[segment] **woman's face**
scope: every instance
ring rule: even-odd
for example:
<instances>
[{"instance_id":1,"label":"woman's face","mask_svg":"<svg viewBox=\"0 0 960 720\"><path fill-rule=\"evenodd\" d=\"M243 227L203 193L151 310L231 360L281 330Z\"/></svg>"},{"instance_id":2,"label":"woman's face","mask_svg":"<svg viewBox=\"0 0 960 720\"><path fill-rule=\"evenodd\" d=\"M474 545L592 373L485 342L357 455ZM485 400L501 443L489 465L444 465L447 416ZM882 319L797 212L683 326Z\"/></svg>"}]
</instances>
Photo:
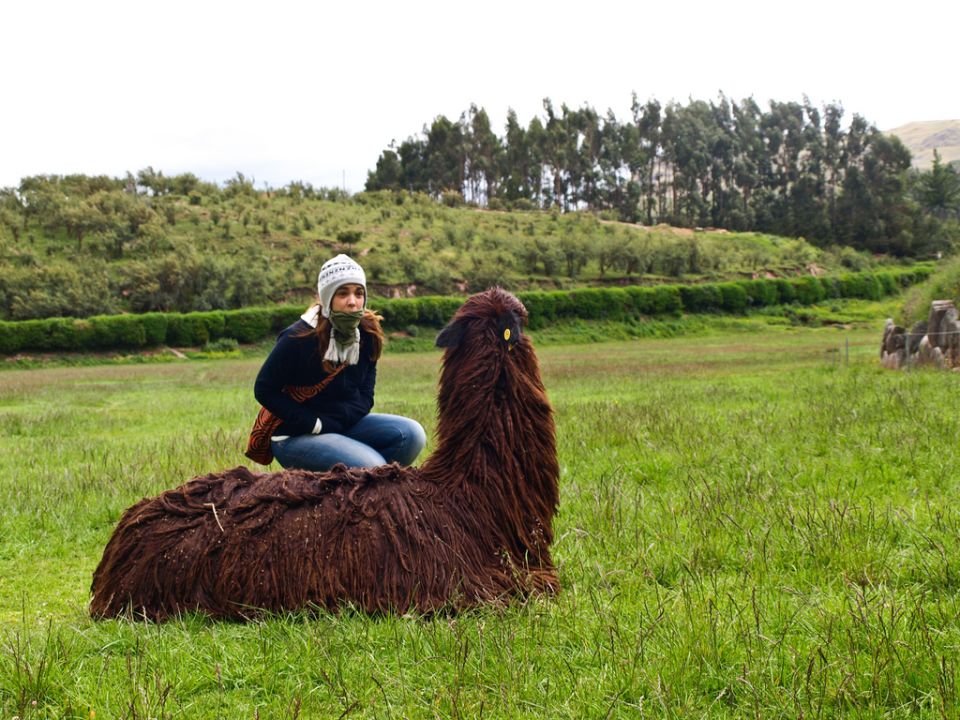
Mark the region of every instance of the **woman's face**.
<instances>
[{"instance_id":1,"label":"woman's face","mask_svg":"<svg viewBox=\"0 0 960 720\"><path fill-rule=\"evenodd\" d=\"M347 283L337 288L331 302L331 310L335 312L355 312L364 308L365 290L363 286L359 284Z\"/></svg>"}]
</instances>

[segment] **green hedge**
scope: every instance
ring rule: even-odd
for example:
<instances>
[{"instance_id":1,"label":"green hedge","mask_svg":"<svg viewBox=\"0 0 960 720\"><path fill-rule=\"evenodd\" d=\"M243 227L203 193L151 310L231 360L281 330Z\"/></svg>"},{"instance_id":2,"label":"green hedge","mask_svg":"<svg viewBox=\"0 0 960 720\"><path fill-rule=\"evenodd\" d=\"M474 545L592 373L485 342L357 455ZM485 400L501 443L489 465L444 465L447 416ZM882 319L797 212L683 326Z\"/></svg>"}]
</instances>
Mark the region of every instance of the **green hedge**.
<instances>
[{"instance_id":1,"label":"green hedge","mask_svg":"<svg viewBox=\"0 0 960 720\"><path fill-rule=\"evenodd\" d=\"M812 304L835 297L877 299L926 279L933 271L928 266L874 273L851 273L828 278L761 279L691 285L638 286L619 288L594 288L569 291L533 291L517 293L528 310L531 329L539 329L558 319L599 319L616 320L655 315L714 312L740 313L747 309L787 303ZM221 338L232 338L247 344L275 334L295 321L304 310L301 306L278 306L227 311L100 316L84 319L56 318L15 322L0 321L0 353L11 354L23 351L79 351L140 348L165 344L173 346L196 346ZM402 330L412 325L440 328L464 301L458 297L423 297L419 298L382 300L376 304L388 330Z\"/></svg>"}]
</instances>

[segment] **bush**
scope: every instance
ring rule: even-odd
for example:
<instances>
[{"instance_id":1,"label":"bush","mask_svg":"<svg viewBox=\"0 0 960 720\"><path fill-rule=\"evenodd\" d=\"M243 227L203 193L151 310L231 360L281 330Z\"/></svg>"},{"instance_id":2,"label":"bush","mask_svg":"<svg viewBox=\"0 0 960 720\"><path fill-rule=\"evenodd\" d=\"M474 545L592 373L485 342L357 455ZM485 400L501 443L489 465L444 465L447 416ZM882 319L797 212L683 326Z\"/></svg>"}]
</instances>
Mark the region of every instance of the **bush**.
<instances>
[{"instance_id":1,"label":"bush","mask_svg":"<svg viewBox=\"0 0 960 720\"><path fill-rule=\"evenodd\" d=\"M823 277L819 279L823 290L824 298L837 298L842 297L841 292L841 287L839 281L833 277Z\"/></svg>"},{"instance_id":2,"label":"bush","mask_svg":"<svg viewBox=\"0 0 960 720\"><path fill-rule=\"evenodd\" d=\"M278 333L298 320L303 313L303 306L278 306L269 308L270 324L270 331L273 333Z\"/></svg>"},{"instance_id":3,"label":"bush","mask_svg":"<svg viewBox=\"0 0 960 720\"><path fill-rule=\"evenodd\" d=\"M803 305L812 305L824 299L825 295L823 287L817 277L803 277L792 281L793 288L796 301Z\"/></svg>"},{"instance_id":4,"label":"bush","mask_svg":"<svg viewBox=\"0 0 960 720\"><path fill-rule=\"evenodd\" d=\"M163 344L166 339L168 320L167 314L159 313L148 313L139 316L144 325L146 345L156 345Z\"/></svg>"},{"instance_id":5,"label":"bush","mask_svg":"<svg viewBox=\"0 0 960 720\"><path fill-rule=\"evenodd\" d=\"M624 288L625 297L630 313L634 316L649 315L656 314L655 305L655 288L635 286Z\"/></svg>"},{"instance_id":6,"label":"bush","mask_svg":"<svg viewBox=\"0 0 960 720\"><path fill-rule=\"evenodd\" d=\"M0 321L0 353L5 354L13 354L24 348L22 338L22 326L26 323L18 322Z\"/></svg>"},{"instance_id":7,"label":"bush","mask_svg":"<svg viewBox=\"0 0 960 720\"><path fill-rule=\"evenodd\" d=\"M442 328L462 303L462 299L442 297L431 297L427 296L406 301L412 308L416 324ZM398 328L400 326L392 326Z\"/></svg>"},{"instance_id":8,"label":"bush","mask_svg":"<svg viewBox=\"0 0 960 720\"><path fill-rule=\"evenodd\" d=\"M884 296L884 292L883 287L877 276L873 274L866 274L865 282L867 293L866 297L869 299L877 300Z\"/></svg>"},{"instance_id":9,"label":"bush","mask_svg":"<svg viewBox=\"0 0 960 720\"><path fill-rule=\"evenodd\" d=\"M507 202L507 207L512 210L519 211L532 211L538 208L533 201L527 198L518 198Z\"/></svg>"},{"instance_id":10,"label":"bush","mask_svg":"<svg viewBox=\"0 0 960 720\"><path fill-rule=\"evenodd\" d=\"M579 290L571 291L568 295L569 300L572 304L573 317L584 319L604 319L619 320L624 318L624 309L628 296L622 290L599 288Z\"/></svg>"},{"instance_id":11,"label":"bush","mask_svg":"<svg viewBox=\"0 0 960 720\"><path fill-rule=\"evenodd\" d=\"M463 206L464 204L464 197L460 192L453 190L447 190L442 193L441 198L441 202L447 207L453 208Z\"/></svg>"},{"instance_id":12,"label":"bush","mask_svg":"<svg viewBox=\"0 0 960 720\"><path fill-rule=\"evenodd\" d=\"M680 294L684 311L693 313L704 312L713 312L721 309L723 300L718 286L713 284L703 284L699 285L680 286Z\"/></svg>"},{"instance_id":13,"label":"bush","mask_svg":"<svg viewBox=\"0 0 960 720\"><path fill-rule=\"evenodd\" d=\"M135 348L145 346L147 342L146 327L141 316L133 315L98 316L90 319L93 332L93 343L95 347L104 349L115 348ZM68 349L87 349L78 347Z\"/></svg>"},{"instance_id":14,"label":"bush","mask_svg":"<svg viewBox=\"0 0 960 720\"><path fill-rule=\"evenodd\" d=\"M753 307L764 307L777 304L779 300L779 294L777 285L775 281L763 279L756 279L752 280L745 280L738 283L745 293L747 297L748 304Z\"/></svg>"},{"instance_id":15,"label":"bush","mask_svg":"<svg viewBox=\"0 0 960 720\"><path fill-rule=\"evenodd\" d=\"M569 292L560 291L551 291L547 293L555 309L555 317L559 319L566 318L575 318L579 317L577 309Z\"/></svg>"},{"instance_id":16,"label":"bush","mask_svg":"<svg viewBox=\"0 0 960 720\"><path fill-rule=\"evenodd\" d=\"M208 313L193 313L189 314L174 314L168 317L168 329L166 341L168 345L179 346L201 346L212 340L208 327L203 318Z\"/></svg>"},{"instance_id":17,"label":"bush","mask_svg":"<svg viewBox=\"0 0 960 720\"><path fill-rule=\"evenodd\" d=\"M680 287L675 285L665 285L654 288L654 297L653 314L679 313L682 309L682 297L680 291Z\"/></svg>"},{"instance_id":18,"label":"bush","mask_svg":"<svg viewBox=\"0 0 960 720\"><path fill-rule=\"evenodd\" d=\"M100 334L97 327L97 322L102 318L95 317L78 321L65 318L55 318L47 320L45 343L48 350L60 350L79 351L92 346L96 347ZM118 331L114 332L114 338L118 341L125 339L128 334L136 335L136 331L121 322L114 323L113 327L118 329L122 326L127 332ZM99 347L111 347L105 344Z\"/></svg>"},{"instance_id":19,"label":"bush","mask_svg":"<svg viewBox=\"0 0 960 720\"><path fill-rule=\"evenodd\" d=\"M204 353L225 353L236 352L239 348L238 341L231 337L224 337L217 340L206 343L201 349Z\"/></svg>"},{"instance_id":20,"label":"bush","mask_svg":"<svg viewBox=\"0 0 960 720\"><path fill-rule=\"evenodd\" d=\"M863 297L864 289L863 277L854 273L847 273L846 275L842 275L837 279L837 283L840 287L840 297Z\"/></svg>"},{"instance_id":21,"label":"bush","mask_svg":"<svg viewBox=\"0 0 960 720\"><path fill-rule=\"evenodd\" d=\"M250 343L255 342L267 336L272 328L271 317L271 310L263 308L244 309L223 314L225 322L222 336L244 343Z\"/></svg>"},{"instance_id":22,"label":"bush","mask_svg":"<svg viewBox=\"0 0 960 720\"><path fill-rule=\"evenodd\" d=\"M880 281L882 296L894 294L899 290L899 284L896 276L890 273L881 273L876 275L876 278Z\"/></svg>"},{"instance_id":23,"label":"bush","mask_svg":"<svg viewBox=\"0 0 960 720\"><path fill-rule=\"evenodd\" d=\"M782 279L778 279L774 281L777 289L779 304L786 304L795 301L795 292L794 287L788 280Z\"/></svg>"},{"instance_id":24,"label":"bush","mask_svg":"<svg viewBox=\"0 0 960 720\"><path fill-rule=\"evenodd\" d=\"M718 286L720 293L723 311L738 313L741 312L747 307L749 299L745 289L737 283L733 282L719 283Z\"/></svg>"},{"instance_id":25,"label":"bush","mask_svg":"<svg viewBox=\"0 0 960 720\"><path fill-rule=\"evenodd\" d=\"M556 319L556 306L554 297L549 293L540 291L519 292L518 297L524 305L528 313L528 324L531 329L541 329Z\"/></svg>"},{"instance_id":26,"label":"bush","mask_svg":"<svg viewBox=\"0 0 960 720\"><path fill-rule=\"evenodd\" d=\"M518 293L528 311L530 329L540 329L556 319L595 319L622 320L640 315L660 315L680 312L741 312L747 307L793 302L812 304L829 297L843 297L877 299L903 286L926 279L933 271L928 267L916 267L906 270L878 273L847 274L837 278L801 278L793 280L756 280L685 286L668 285L653 287L601 288L549 292L535 291ZM0 321L0 353L11 354L24 350L77 351L117 348L135 348L161 344L199 347L226 337L239 342L255 342L296 322L303 310L302 306L289 306L189 313L157 313L98 316L86 319L54 318L16 322ZM463 301L459 297L427 296L422 298L383 300L376 303L388 329L397 330L414 325L439 327L446 323ZM960 299L960 260L954 260L939 269L934 282L911 291L904 313L909 323L917 316L926 317L931 299L945 298Z\"/></svg>"},{"instance_id":27,"label":"bush","mask_svg":"<svg viewBox=\"0 0 960 720\"><path fill-rule=\"evenodd\" d=\"M398 329L417 322L417 308L410 302L397 299L384 301L380 304L379 311L384 319L384 325L390 329Z\"/></svg>"},{"instance_id":28,"label":"bush","mask_svg":"<svg viewBox=\"0 0 960 720\"><path fill-rule=\"evenodd\" d=\"M840 287L842 297L851 298L861 298L866 297L868 292L865 279L862 275L850 273L841 276L838 280Z\"/></svg>"}]
</instances>

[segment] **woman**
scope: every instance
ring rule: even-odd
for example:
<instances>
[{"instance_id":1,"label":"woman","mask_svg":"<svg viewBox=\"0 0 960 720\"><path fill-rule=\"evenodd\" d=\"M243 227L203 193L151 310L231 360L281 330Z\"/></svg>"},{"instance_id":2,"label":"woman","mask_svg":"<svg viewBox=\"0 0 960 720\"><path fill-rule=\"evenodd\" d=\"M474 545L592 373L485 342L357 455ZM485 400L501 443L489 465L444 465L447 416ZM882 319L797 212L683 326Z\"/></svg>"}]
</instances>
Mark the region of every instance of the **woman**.
<instances>
[{"instance_id":1,"label":"woman","mask_svg":"<svg viewBox=\"0 0 960 720\"><path fill-rule=\"evenodd\" d=\"M425 432L418 422L401 416L373 413L376 364L382 351L383 335L378 316L366 308L366 279L362 267L346 255L341 254L324 263L318 277L318 304L307 310L298 321L280 333L275 346L261 368L254 385L254 395L260 404L283 421L271 439L272 454L283 467L325 471L339 462L351 467L370 467L392 462L410 465L426 444ZM320 393L300 404L282 391L285 386L316 386L331 375L335 375Z\"/></svg>"}]
</instances>

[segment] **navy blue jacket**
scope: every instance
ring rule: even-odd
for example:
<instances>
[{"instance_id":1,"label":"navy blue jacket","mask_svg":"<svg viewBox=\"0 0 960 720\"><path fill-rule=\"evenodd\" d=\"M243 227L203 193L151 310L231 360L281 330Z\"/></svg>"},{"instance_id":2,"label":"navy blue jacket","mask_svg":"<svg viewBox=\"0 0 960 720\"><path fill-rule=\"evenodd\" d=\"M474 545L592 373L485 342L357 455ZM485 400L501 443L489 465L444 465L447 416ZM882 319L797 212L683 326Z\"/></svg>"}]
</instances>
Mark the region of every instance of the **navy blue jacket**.
<instances>
[{"instance_id":1,"label":"navy blue jacket","mask_svg":"<svg viewBox=\"0 0 960 720\"><path fill-rule=\"evenodd\" d=\"M259 403L284 421L274 435L302 435L312 433L318 417L322 424L321 433L340 432L349 428L369 413L373 406L377 364L370 358L370 344L367 334L361 327L360 356L358 363L341 371L321 393L301 405L280 391L285 386L312 386L320 383L328 374L322 367L322 355L316 333L296 337L314 329L301 319L281 332L273 349L264 363L255 381L254 394Z\"/></svg>"}]
</instances>

